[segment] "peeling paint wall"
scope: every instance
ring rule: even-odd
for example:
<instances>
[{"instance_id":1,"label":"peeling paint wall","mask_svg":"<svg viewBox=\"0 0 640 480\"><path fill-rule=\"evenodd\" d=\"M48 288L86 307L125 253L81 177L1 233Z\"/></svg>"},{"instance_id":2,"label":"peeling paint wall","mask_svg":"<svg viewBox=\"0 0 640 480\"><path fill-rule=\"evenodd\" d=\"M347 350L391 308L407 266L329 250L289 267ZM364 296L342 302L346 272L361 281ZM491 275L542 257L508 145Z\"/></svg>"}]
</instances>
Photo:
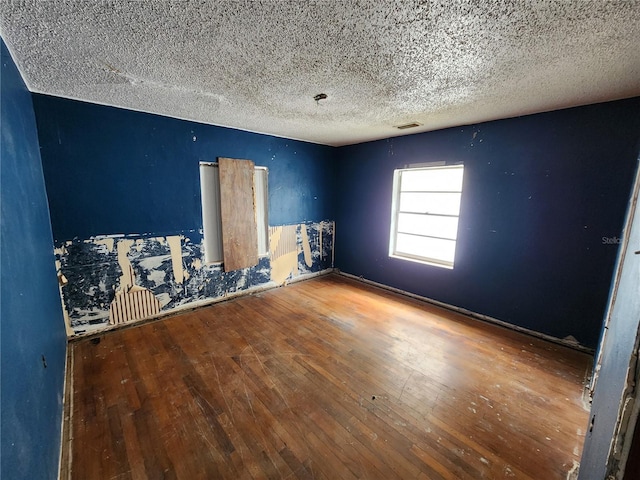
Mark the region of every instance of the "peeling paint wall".
<instances>
[{"instance_id":1,"label":"peeling paint wall","mask_svg":"<svg viewBox=\"0 0 640 480\"><path fill-rule=\"evenodd\" d=\"M297 227L294 225L274 227L269 229L270 239L270 253L272 261L271 279L278 284L284 283L289 276L296 276L299 274L298 265L298 246L296 236Z\"/></svg>"},{"instance_id":2,"label":"peeling paint wall","mask_svg":"<svg viewBox=\"0 0 640 480\"><path fill-rule=\"evenodd\" d=\"M97 332L111 325L131 322L188 307L195 302L213 301L237 292L268 286L282 285L294 279L332 268L334 222L324 222L270 227L271 256L261 257L257 266L232 272L224 272L222 264L205 265L200 233L194 232L163 237L128 235L103 236L65 242L54 250L60 273L66 277L68 283L61 287L63 304L74 334Z\"/></svg>"},{"instance_id":3,"label":"peeling paint wall","mask_svg":"<svg viewBox=\"0 0 640 480\"><path fill-rule=\"evenodd\" d=\"M266 286L279 285L332 266L335 162L335 148L297 141L43 95L34 94L33 98L59 271L67 280L61 291L70 326L75 334L99 331L109 326L146 317L157 309L160 314ZM287 268L280 268L276 258L262 257L256 267L225 273L220 265L206 265L202 245L203 225L199 163L216 161L217 157L246 158L268 169L268 220L271 227L292 230Z\"/></svg>"}]
</instances>

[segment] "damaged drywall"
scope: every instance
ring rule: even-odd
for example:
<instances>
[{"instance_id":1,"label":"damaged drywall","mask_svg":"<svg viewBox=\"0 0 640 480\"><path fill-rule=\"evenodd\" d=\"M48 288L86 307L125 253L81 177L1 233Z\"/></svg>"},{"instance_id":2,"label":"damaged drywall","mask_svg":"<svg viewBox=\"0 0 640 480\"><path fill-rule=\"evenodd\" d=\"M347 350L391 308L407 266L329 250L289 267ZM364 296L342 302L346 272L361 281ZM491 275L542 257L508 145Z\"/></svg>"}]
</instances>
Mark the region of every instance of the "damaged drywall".
<instances>
[{"instance_id":1,"label":"damaged drywall","mask_svg":"<svg viewBox=\"0 0 640 480\"><path fill-rule=\"evenodd\" d=\"M274 227L270 228L270 234L271 274L271 280L278 284L282 284L290 277L295 277L299 275L298 262L298 248L296 236L296 225L288 225L284 226Z\"/></svg>"},{"instance_id":2,"label":"damaged drywall","mask_svg":"<svg viewBox=\"0 0 640 480\"><path fill-rule=\"evenodd\" d=\"M109 313L109 324L113 325L126 323L151 317L160 313L161 304L157 297L156 298L150 290L139 286L135 285L126 291L116 291L115 300L111 303Z\"/></svg>"},{"instance_id":3,"label":"damaged drywall","mask_svg":"<svg viewBox=\"0 0 640 480\"><path fill-rule=\"evenodd\" d=\"M271 273L271 281L279 285L285 284L289 280L299 276L319 271L319 266L332 264L334 222L321 222L316 224L305 224L270 227L269 231L270 241Z\"/></svg>"},{"instance_id":4,"label":"damaged drywall","mask_svg":"<svg viewBox=\"0 0 640 480\"><path fill-rule=\"evenodd\" d=\"M63 307L73 335L94 333L113 325L136 321L187 306L193 303L222 298L230 294L262 286L282 285L293 279L332 268L334 241L334 224L330 221L270 227L270 255L262 257L254 267L224 273L222 264L205 264L201 233L195 232L167 236L143 235L112 235L64 242L55 249L57 273L68 280L61 288Z\"/></svg>"},{"instance_id":5,"label":"damaged drywall","mask_svg":"<svg viewBox=\"0 0 640 480\"><path fill-rule=\"evenodd\" d=\"M311 247L310 240L307 229L306 225L300 225L301 242L304 258L305 263L308 267L312 267Z\"/></svg>"}]
</instances>

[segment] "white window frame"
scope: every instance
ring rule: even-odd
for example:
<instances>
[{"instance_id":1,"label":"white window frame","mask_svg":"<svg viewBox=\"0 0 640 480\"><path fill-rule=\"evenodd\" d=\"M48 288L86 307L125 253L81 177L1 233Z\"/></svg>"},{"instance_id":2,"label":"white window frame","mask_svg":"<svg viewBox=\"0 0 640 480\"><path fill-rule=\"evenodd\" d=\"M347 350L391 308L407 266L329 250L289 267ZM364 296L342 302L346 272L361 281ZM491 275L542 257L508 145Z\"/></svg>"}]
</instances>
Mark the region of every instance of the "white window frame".
<instances>
[{"instance_id":1,"label":"white window frame","mask_svg":"<svg viewBox=\"0 0 640 480\"><path fill-rule=\"evenodd\" d=\"M427 166L399 169L394 170L389 251L389 256L394 258L412 261L444 268L453 269L457 244L457 236L463 185L464 165L451 165L449 166ZM442 174L444 169L459 175L459 184L453 188L436 186L412 187L411 190L403 189L403 175L407 176L419 171L423 176L425 172L434 171L438 175ZM447 233L422 232L416 233L422 227L414 225L414 231L410 233L399 231L400 215L405 215L405 220L411 216L418 219L421 215L425 220L424 225L436 225L439 220L456 226ZM401 193L417 195L422 195L425 200L425 211L401 211ZM430 205L437 211L437 199L442 194L441 201L446 197L458 200L457 210L449 208L445 213L434 213L428 211ZM403 242L398 240L407 239L409 235L423 241L425 248L419 252L402 246ZM449 254L444 254L442 250L437 248L437 244L447 246L452 244L452 250L449 246ZM427 246L430 242L435 245L430 250ZM424 228L434 228L430 226Z\"/></svg>"},{"instance_id":2,"label":"white window frame","mask_svg":"<svg viewBox=\"0 0 640 480\"><path fill-rule=\"evenodd\" d=\"M203 162L199 163L200 173L204 255L206 264L215 264L223 262L223 252L219 171L217 162ZM254 166L254 197L256 216L258 247L258 256L263 257L269 255L268 221L268 168L263 166Z\"/></svg>"}]
</instances>

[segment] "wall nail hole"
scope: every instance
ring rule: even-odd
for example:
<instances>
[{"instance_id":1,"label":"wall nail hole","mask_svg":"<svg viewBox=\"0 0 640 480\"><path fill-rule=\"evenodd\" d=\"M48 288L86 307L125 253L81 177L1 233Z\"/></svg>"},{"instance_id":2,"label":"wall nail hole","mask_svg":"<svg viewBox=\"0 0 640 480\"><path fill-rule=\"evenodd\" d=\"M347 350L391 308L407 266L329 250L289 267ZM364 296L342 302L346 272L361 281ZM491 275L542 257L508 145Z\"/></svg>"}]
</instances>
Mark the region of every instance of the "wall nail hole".
<instances>
[{"instance_id":1,"label":"wall nail hole","mask_svg":"<svg viewBox=\"0 0 640 480\"><path fill-rule=\"evenodd\" d=\"M372 397L372 400L375 400L376 398L376 397L374 394Z\"/></svg>"},{"instance_id":2,"label":"wall nail hole","mask_svg":"<svg viewBox=\"0 0 640 480\"><path fill-rule=\"evenodd\" d=\"M319 93L321 94L318 94L313 97L317 104L321 100L328 99L327 94L323 93Z\"/></svg>"}]
</instances>

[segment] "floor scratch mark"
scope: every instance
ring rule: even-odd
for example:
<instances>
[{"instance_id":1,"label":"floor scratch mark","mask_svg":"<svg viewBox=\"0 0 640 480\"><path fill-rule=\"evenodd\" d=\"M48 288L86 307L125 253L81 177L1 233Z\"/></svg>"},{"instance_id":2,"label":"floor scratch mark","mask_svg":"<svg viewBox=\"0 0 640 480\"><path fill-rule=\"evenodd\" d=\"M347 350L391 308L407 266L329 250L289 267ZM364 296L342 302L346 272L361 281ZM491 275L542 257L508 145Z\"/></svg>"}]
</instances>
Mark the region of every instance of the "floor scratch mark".
<instances>
[{"instance_id":1,"label":"floor scratch mark","mask_svg":"<svg viewBox=\"0 0 640 480\"><path fill-rule=\"evenodd\" d=\"M413 369L409 374L403 385L401 392L398 398L398 401L400 401L404 392L406 386L413 373Z\"/></svg>"},{"instance_id":2,"label":"floor scratch mark","mask_svg":"<svg viewBox=\"0 0 640 480\"><path fill-rule=\"evenodd\" d=\"M253 406L245 383L243 381L243 387L245 392L245 396L247 400L252 416L255 422L257 423L257 419L255 413L253 409Z\"/></svg>"},{"instance_id":3,"label":"floor scratch mark","mask_svg":"<svg viewBox=\"0 0 640 480\"><path fill-rule=\"evenodd\" d=\"M200 423L199 418L194 415L191 408L186 409L193 419L193 421L196 425L199 436L203 439L211 451L215 451L216 449L207 436L202 427ZM199 404L198 399L194 400L202 411L202 408Z\"/></svg>"},{"instance_id":4,"label":"floor scratch mark","mask_svg":"<svg viewBox=\"0 0 640 480\"><path fill-rule=\"evenodd\" d=\"M227 407L232 423L235 423L235 420L232 409L222 388L222 386L218 370L214 359L212 355L211 358L211 362L215 372L217 380L219 390Z\"/></svg>"},{"instance_id":5,"label":"floor scratch mark","mask_svg":"<svg viewBox=\"0 0 640 480\"><path fill-rule=\"evenodd\" d=\"M288 409L292 409L291 408L282 392L281 392L279 388L274 381L272 377L268 372L266 368L263 363L258 356L258 355L254 348L250 345L252 351L261 368L271 383L273 387L285 404Z\"/></svg>"}]
</instances>

